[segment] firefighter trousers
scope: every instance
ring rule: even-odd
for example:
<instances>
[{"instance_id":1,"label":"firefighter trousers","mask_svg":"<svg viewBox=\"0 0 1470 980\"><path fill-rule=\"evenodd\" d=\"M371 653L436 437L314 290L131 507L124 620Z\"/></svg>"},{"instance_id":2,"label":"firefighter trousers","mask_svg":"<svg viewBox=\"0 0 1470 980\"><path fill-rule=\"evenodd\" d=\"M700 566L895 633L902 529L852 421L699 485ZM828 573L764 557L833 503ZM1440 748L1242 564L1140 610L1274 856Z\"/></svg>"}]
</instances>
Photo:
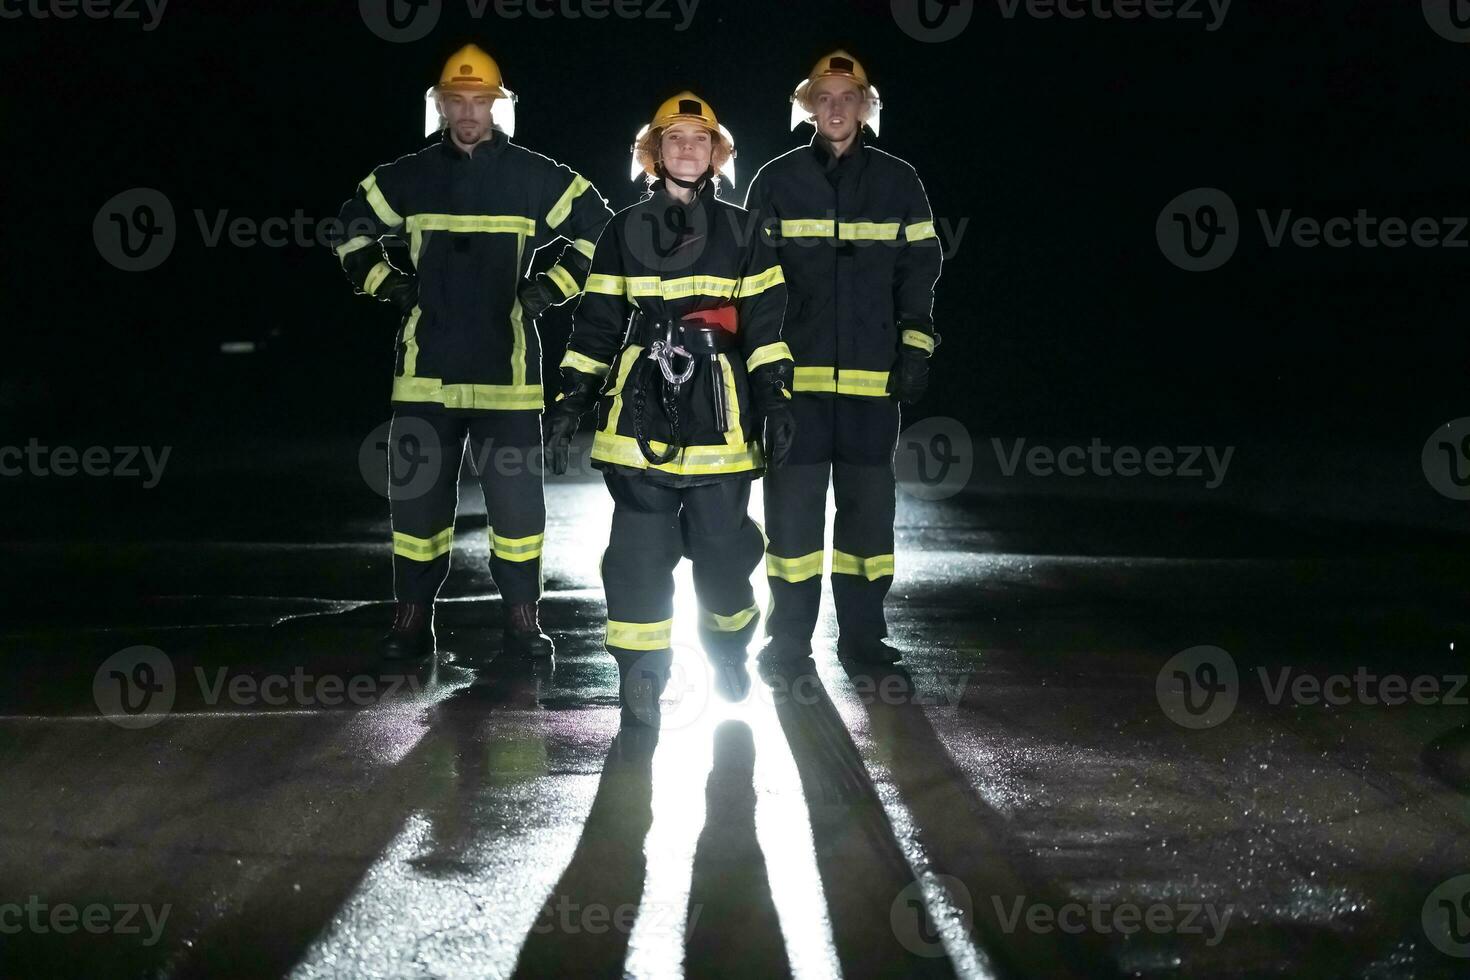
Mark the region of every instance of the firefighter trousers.
<instances>
[{"instance_id":1,"label":"firefighter trousers","mask_svg":"<svg viewBox=\"0 0 1470 980\"><path fill-rule=\"evenodd\" d=\"M742 656L760 618L750 578L763 553L763 534L747 513L752 480L746 476L677 489L639 476L605 471L604 478L614 502L612 529L601 567L607 606L606 647L619 660L670 648L673 622L674 570L681 557L690 557L699 609L699 633L707 651L716 658L722 654Z\"/></svg>"},{"instance_id":2,"label":"firefighter trousers","mask_svg":"<svg viewBox=\"0 0 1470 980\"><path fill-rule=\"evenodd\" d=\"M858 640L888 636L883 605L894 575L895 478L892 464L899 431L899 405L887 398L838 396L826 398L796 392L791 399L797 435L786 465L764 475L764 506L769 539L765 563L771 591L771 606L766 633L808 641L815 630L824 568L826 507L829 478L835 501L830 577L840 636Z\"/></svg>"},{"instance_id":3,"label":"firefighter trousers","mask_svg":"<svg viewBox=\"0 0 1470 980\"><path fill-rule=\"evenodd\" d=\"M389 437L389 493L393 540L394 589L398 602L432 603L449 573L462 456L468 440L472 467L480 480L489 522L490 572L506 604L536 602L540 595L545 513L542 479L540 412L530 411L498 411L472 415L451 414L435 407L396 405Z\"/></svg>"}]
</instances>

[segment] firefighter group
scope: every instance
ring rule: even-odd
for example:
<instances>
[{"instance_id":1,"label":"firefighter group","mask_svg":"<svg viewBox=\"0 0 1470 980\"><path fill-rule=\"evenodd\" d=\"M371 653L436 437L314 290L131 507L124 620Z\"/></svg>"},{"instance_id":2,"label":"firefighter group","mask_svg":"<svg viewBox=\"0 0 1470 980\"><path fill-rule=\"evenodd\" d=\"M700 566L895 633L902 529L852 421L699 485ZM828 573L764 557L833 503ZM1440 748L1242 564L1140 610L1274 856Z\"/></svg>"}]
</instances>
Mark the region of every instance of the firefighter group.
<instances>
[{"instance_id":1,"label":"firefighter group","mask_svg":"<svg viewBox=\"0 0 1470 980\"><path fill-rule=\"evenodd\" d=\"M605 647L618 664L623 723L654 725L672 661L674 571L682 557L691 560L702 646L715 667L739 677L762 616L750 579L763 558L770 589L761 662L788 665L811 656L824 570L830 576L841 660L893 664L902 656L889 642L883 604L894 577L895 455L902 406L922 398L938 336L931 316L942 253L925 193L913 166L870 144L880 127L881 100L861 62L841 49L822 57L791 95L791 127L813 125L812 140L766 163L749 183L743 209L716 194L735 179L736 142L708 103L690 90L661 103L632 143L632 174L646 182L645 197L616 215L583 175L513 142L516 98L490 54L469 44L452 55L425 100L428 147L374 169L342 209L340 226L361 233L332 244L355 289L390 305L401 316L394 349L389 458L436 458L429 484L389 466L395 610L380 652L389 659L420 660L435 654L434 603L450 567L461 460L467 440L488 511L491 574L503 600L505 653L530 659L551 657L555 647L538 622L546 515L540 467L494 467L489 461L507 449L563 474L582 418L595 410L591 457L613 500L612 527L600 566L606 601ZM556 401L545 408L537 319L551 307L576 301ZM763 477L765 529L747 514L755 478ZM383 244L388 236L408 243L408 269L396 268ZM560 253L545 271L528 276L535 253L548 245ZM825 534L829 485L836 505L830 555Z\"/></svg>"}]
</instances>

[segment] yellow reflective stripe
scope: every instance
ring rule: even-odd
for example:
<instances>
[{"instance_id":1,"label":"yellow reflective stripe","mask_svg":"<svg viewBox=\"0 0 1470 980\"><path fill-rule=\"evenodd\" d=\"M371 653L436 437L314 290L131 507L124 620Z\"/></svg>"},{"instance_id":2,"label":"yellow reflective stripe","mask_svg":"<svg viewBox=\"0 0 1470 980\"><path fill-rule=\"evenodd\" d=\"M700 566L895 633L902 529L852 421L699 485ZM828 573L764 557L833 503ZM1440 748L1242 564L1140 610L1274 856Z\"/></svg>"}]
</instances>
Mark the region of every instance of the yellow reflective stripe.
<instances>
[{"instance_id":1,"label":"yellow reflective stripe","mask_svg":"<svg viewBox=\"0 0 1470 980\"><path fill-rule=\"evenodd\" d=\"M576 198L591 186L590 182L578 175L572 181L566 190L548 213L546 217L548 229L556 229L568 216Z\"/></svg>"},{"instance_id":2,"label":"yellow reflective stripe","mask_svg":"<svg viewBox=\"0 0 1470 980\"><path fill-rule=\"evenodd\" d=\"M767 575L796 583L822 574L824 551L817 551L794 558L786 558L767 552L766 557L766 567Z\"/></svg>"},{"instance_id":3,"label":"yellow reflective stripe","mask_svg":"<svg viewBox=\"0 0 1470 980\"><path fill-rule=\"evenodd\" d=\"M726 444L729 448L738 450L746 441L740 421L738 394L735 384L735 373L726 354L717 354L717 359L722 367L721 373L723 381L725 403L730 409L727 413Z\"/></svg>"},{"instance_id":4,"label":"yellow reflective stripe","mask_svg":"<svg viewBox=\"0 0 1470 980\"><path fill-rule=\"evenodd\" d=\"M836 390L838 394L873 395L885 395L890 372L884 371L844 370L837 372Z\"/></svg>"},{"instance_id":5,"label":"yellow reflective stripe","mask_svg":"<svg viewBox=\"0 0 1470 980\"><path fill-rule=\"evenodd\" d=\"M588 277L584 288L586 293L592 293L617 296L622 296L627 288L625 279L620 276L616 276L600 274L593 274Z\"/></svg>"},{"instance_id":6,"label":"yellow reflective stripe","mask_svg":"<svg viewBox=\"0 0 1470 980\"><path fill-rule=\"evenodd\" d=\"M906 329L902 332L901 339L902 343L922 349L930 353L934 352L935 346L933 338L922 330Z\"/></svg>"},{"instance_id":7,"label":"yellow reflective stripe","mask_svg":"<svg viewBox=\"0 0 1470 980\"><path fill-rule=\"evenodd\" d=\"M568 349L558 367L567 368L602 377L606 375L610 369L610 365L599 361L575 351Z\"/></svg>"},{"instance_id":8,"label":"yellow reflective stripe","mask_svg":"<svg viewBox=\"0 0 1470 980\"><path fill-rule=\"evenodd\" d=\"M613 398L605 428L609 433L616 433L622 406L621 394L631 370L644 349L640 345L630 344L621 354L614 383L608 393ZM642 460L641 453L638 458Z\"/></svg>"},{"instance_id":9,"label":"yellow reflective stripe","mask_svg":"<svg viewBox=\"0 0 1470 980\"><path fill-rule=\"evenodd\" d=\"M549 276L561 290L566 298L570 298L577 295L580 291L575 280L570 273L558 265L553 265L548 271Z\"/></svg>"},{"instance_id":10,"label":"yellow reflective stripe","mask_svg":"<svg viewBox=\"0 0 1470 980\"><path fill-rule=\"evenodd\" d=\"M831 367L810 367L797 366L794 371L793 390L804 392L826 392L846 395L873 396L886 395L889 375L888 371L871 371L847 369L836 371Z\"/></svg>"},{"instance_id":11,"label":"yellow reflective stripe","mask_svg":"<svg viewBox=\"0 0 1470 980\"><path fill-rule=\"evenodd\" d=\"M608 620L606 622L606 636L605 645L622 649L646 651L663 649L670 646L671 642L673 619L652 623L636 623Z\"/></svg>"},{"instance_id":12,"label":"yellow reflective stripe","mask_svg":"<svg viewBox=\"0 0 1470 980\"><path fill-rule=\"evenodd\" d=\"M441 214L418 214L407 217L407 227L411 233L427 231L447 231L461 233L512 233L530 236L535 234L536 223L534 219L515 215L463 215Z\"/></svg>"},{"instance_id":13,"label":"yellow reflective stripe","mask_svg":"<svg viewBox=\"0 0 1470 980\"><path fill-rule=\"evenodd\" d=\"M786 237L831 237L834 233L834 221L821 219L801 219L797 220L781 220L781 236Z\"/></svg>"},{"instance_id":14,"label":"yellow reflective stripe","mask_svg":"<svg viewBox=\"0 0 1470 980\"><path fill-rule=\"evenodd\" d=\"M897 240L900 228L900 224L896 222L888 223L860 222L839 222L838 236L839 240Z\"/></svg>"},{"instance_id":15,"label":"yellow reflective stripe","mask_svg":"<svg viewBox=\"0 0 1470 980\"><path fill-rule=\"evenodd\" d=\"M638 276L624 279L629 299L641 297L660 296L667 301L697 295L711 296L718 298L728 298L734 295L739 283L737 279L709 276L693 276L663 280L656 276Z\"/></svg>"},{"instance_id":16,"label":"yellow reflective stripe","mask_svg":"<svg viewBox=\"0 0 1470 980\"><path fill-rule=\"evenodd\" d=\"M441 403L445 408L508 410L539 410L543 408L544 395L541 385L511 385L445 384L436 378L402 376L395 378L391 398L396 401Z\"/></svg>"},{"instance_id":17,"label":"yellow reflective stripe","mask_svg":"<svg viewBox=\"0 0 1470 980\"><path fill-rule=\"evenodd\" d=\"M774 265L762 273L754 276L744 277L740 280L738 295L742 298L753 296L777 285L785 282L781 267L778 265Z\"/></svg>"},{"instance_id":18,"label":"yellow reflective stripe","mask_svg":"<svg viewBox=\"0 0 1470 980\"><path fill-rule=\"evenodd\" d=\"M393 553L398 556L417 561L429 561L451 552L454 528L450 526L429 538L420 538L397 531L393 532Z\"/></svg>"},{"instance_id":19,"label":"yellow reflective stripe","mask_svg":"<svg viewBox=\"0 0 1470 980\"><path fill-rule=\"evenodd\" d=\"M544 533L517 538L508 538L494 533L492 528L490 535L492 552L496 557L513 562L524 562L541 556L544 542Z\"/></svg>"},{"instance_id":20,"label":"yellow reflective stripe","mask_svg":"<svg viewBox=\"0 0 1470 980\"><path fill-rule=\"evenodd\" d=\"M591 241L583 239L578 239L572 242L574 249L589 259L593 257L595 250L595 243Z\"/></svg>"},{"instance_id":21,"label":"yellow reflective stripe","mask_svg":"<svg viewBox=\"0 0 1470 980\"><path fill-rule=\"evenodd\" d=\"M512 329L511 384L517 388L526 386L527 354L526 337L523 316L523 310L518 297L512 303L510 318ZM517 234L517 252L515 269L519 270L524 268L522 261L526 239L526 234ZM536 369L539 376L539 362Z\"/></svg>"},{"instance_id":22,"label":"yellow reflective stripe","mask_svg":"<svg viewBox=\"0 0 1470 980\"><path fill-rule=\"evenodd\" d=\"M416 329L421 316L421 307L415 306L405 324L403 332L403 342L405 346L404 363L404 377L412 378L416 372L416 361L419 348L416 339Z\"/></svg>"},{"instance_id":23,"label":"yellow reflective stripe","mask_svg":"<svg viewBox=\"0 0 1470 980\"><path fill-rule=\"evenodd\" d=\"M862 575L870 581L881 577L894 575L894 554L888 554L866 557L855 556L833 548L832 574Z\"/></svg>"},{"instance_id":24,"label":"yellow reflective stripe","mask_svg":"<svg viewBox=\"0 0 1470 980\"><path fill-rule=\"evenodd\" d=\"M808 367L798 366L794 370L793 389L797 391L836 392L836 385L834 369L830 367Z\"/></svg>"},{"instance_id":25,"label":"yellow reflective stripe","mask_svg":"<svg viewBox=\"0 0 1470 980\"><path fill-rule=\"evenodd\" d=\"M388 204L377 183L375 174L371 174L358 185L364 190L367 201L376 215L382 223L392 228L396 228L404 223L404 219Z\"/></svg>"},{"instance_id":26,"label":"yellow reflective stripe","mask_svg":"<svg viewBox=\"0 0 1470 980\"><path fill-rule=\"evenodd\" d=\"M904 236L906 241L912 242L938 237L932 220L910 224L904 227Z\"/></svg>"},{"instance_id":27,"label":"yellow reflective stripe","mask_svg":"<svg viewBox=\"0 0 1470 980\"><path fill-rule=\"evenodd\" d=\"M759 613L759 605L753 605L730 615L722 615L700 608L700 625L707 630L718 632L736 632L742 629L754 619Z\"/></svg>"},{"instance_id":28,"label":"yellow reflective stripe","mask_svg":"<svg viewBox=\"0 0 1470 980\"><path fill-rule=\"evenodd\" d=\"M747 370L752 371L765 364L783 360L793 360L789 346L783 341L759 346L750 356L747 361Z\"/></svg>"},{"instance_id":29,"label":"yellow reflective stripe","mask_svg":"<svg viewBox=\"0 0 1470 980\"><path fill-rule=\"evenodd\" d=\"M393 271L387 262L378 262L368 273L364 281L363 290L368 295L374 295L384 279Z\"/></svg>"},{"instance_id":30,"label":"yellow reflective stripe","mask_svg":"<svg viewBox=\"0 0 1470 980\"><path fill-rule=\"evenodd\" d=\"M720 445L702 445L685 447L679 450L668 463L653 465L646 460L633 437L618 435L610 431L598 431L593 440L592 459L636 469L652 469L676 475L702 475L743 472L759 468L763 462L759 443L751 442L739 447ZM650 440L650 448L660 456L668 450L667 444ZM610 413L608 428L615 422Z\"/></svg>"},{"instance_id":31,"label":"yellow reflective stripe","mask_svg":"<svg viewBox=\"0 0 1470 980\"><path fill-rule=\"evenodd\" d=\"M337 255L340 259L351 253L373 244L378 240L369 236L357 236L344 243L335 250Z\"/></svg>"}]
</instances>

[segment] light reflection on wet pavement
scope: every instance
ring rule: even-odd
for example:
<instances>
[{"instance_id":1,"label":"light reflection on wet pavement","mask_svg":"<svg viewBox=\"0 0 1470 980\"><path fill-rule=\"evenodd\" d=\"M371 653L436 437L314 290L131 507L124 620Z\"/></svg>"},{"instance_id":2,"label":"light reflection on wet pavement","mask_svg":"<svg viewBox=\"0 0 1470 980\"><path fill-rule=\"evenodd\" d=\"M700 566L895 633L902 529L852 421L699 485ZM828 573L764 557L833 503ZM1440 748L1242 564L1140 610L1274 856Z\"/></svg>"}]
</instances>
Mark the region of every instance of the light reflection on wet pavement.
<instances>
[{"instance_id":1,"label":"light reflection on wet pavement","mask_svg":"<svg viewBox=\"0 0 1470 980\"><path fill-rule=\"evenodd\" d=\"M4 632L13 683L0 696L0 902L147 904L171 910L159 938L29 928L0 939L0 966L112 975L485 976L553 973L1040 976L1456 976L1465 963L1437 948L1423 920L1431 891L1470 868L1470 757L1464 704L1323 704L1274 693L1281 675L1461 675L1467 574L1451 541L1383 531L1352 536L1200 507L964 497L932 504L901 497L899 567L889 618L906 670L847 670L834 658L830 603L825 604L813 666L754 675L749 696L730 704L698 649L688 564L679 569L676 668L659 733L618 727L615 669L602 650L598 562L611 509L599 483L551 486L543 623L559 643L554 667L497 660L499 609L487 572L483 510L464 493L452 575L438 614L441 663L413 673L375 663L370 650L388 615L386 524L345 514L339 528L252 538L15 544L13 555L99 599L81 604L37 591ZM99 715L93 676L106 658L137 645L156 647L174 668L172 711L151 727L122 728ZM1206 644L1227 651L1240 676L1229 716L1205 728L1177 722L1155 688L1161 668L1178 652Z\"/></svg>"}]
</instances>

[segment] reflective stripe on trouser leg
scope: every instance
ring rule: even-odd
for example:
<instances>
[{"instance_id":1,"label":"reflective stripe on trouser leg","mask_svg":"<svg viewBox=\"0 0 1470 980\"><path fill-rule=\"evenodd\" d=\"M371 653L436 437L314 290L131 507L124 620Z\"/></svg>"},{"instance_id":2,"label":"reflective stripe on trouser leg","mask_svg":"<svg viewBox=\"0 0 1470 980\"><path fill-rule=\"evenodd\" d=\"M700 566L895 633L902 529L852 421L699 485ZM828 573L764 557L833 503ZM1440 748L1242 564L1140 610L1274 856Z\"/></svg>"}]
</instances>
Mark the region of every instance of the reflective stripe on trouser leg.
<instances>
[{"instance_id":1,"label":"reflective stripe on trouser leg","mask_svg":"<svg viewBox=\"0 0 1470 980\"><path fill-rule=\"evenodd\" d=\"M394 592L398 602L431 603L449 573L457 496L457 482L466 424L441 412L421 411L401 407L395 411L389 434L389 492L393 542Z\"/></svg>"},{"instance_id":2,"label":"reflective stripe on trouser leg","mask_svg":"<svg viewBox=\"0 0 1470 980\"><path fill-rule=\"evenodd\" d=\"M833 483L836 511L834 522L831 580L840 636L862 639L887 636L883 602L890 589L894 571L895 480L891 461L898 434L898 407L885 400L877 404L839 404L836 417L836 460L833 465Z\"/></svg>"},{"instance_id":3,"label":"reflective stripe on trouser leg","mask_svg":"<svg viewBox=\"0 0 1470 980\"><path fill-rule=\"evenodd\" d=\"M765 567L771 592L771 603L765 630L768 635L784 635L807 641L814 631L819 608L824 559L827 490L833 453L833 399L798 393L791 397L790 407L796 423L795 438L786 466L765 472L763 485L767 543Z\"/></svg>"},{"instance_id":4,"label":"reflective stripe on trouser leg","mask_svg":"<svg viewBox=\"0 0 1470 980\"><path fill-rule=\"evenodd\" d=\"M470 424L470 444L473 464L484 496L490 529L490 571L505 603L535 603L541 595L545 520L545 507L540 458L541 448L540 413L532 411L504 411L473 419Z\"/></svg>"},{"instance_id":5,"label":"reflective stripe on trouser leg","mask_svg":"<svg viewBox=\"0 0 1470 980\"><path fill-rule=\"evenodd\" d=\"M607 607L607 628L605 642L610 653L627 655L667 648L671 642L674 586L673 570L682 555L678 515L679 491L654 484L642 478L608 474L604 476L615 505L608 547L604 553L601 568Z\"/></svg>"},{"instance_id":6,"label":"reflective stripe on trouser leg","mask_svg":"<svg viewBox=\"0 0 1470 980\"><path fill-rule=\"evenodd\" d=\"M681 531L685 550L692 560L694 584L700 607L699 631L707 649L716 645L725 650L744 649L757 626L759 618L750 576L760 564L764 548L762 534L748 514L751 479L744 478L682 489Z\"/></svg>"}]
</instances>

